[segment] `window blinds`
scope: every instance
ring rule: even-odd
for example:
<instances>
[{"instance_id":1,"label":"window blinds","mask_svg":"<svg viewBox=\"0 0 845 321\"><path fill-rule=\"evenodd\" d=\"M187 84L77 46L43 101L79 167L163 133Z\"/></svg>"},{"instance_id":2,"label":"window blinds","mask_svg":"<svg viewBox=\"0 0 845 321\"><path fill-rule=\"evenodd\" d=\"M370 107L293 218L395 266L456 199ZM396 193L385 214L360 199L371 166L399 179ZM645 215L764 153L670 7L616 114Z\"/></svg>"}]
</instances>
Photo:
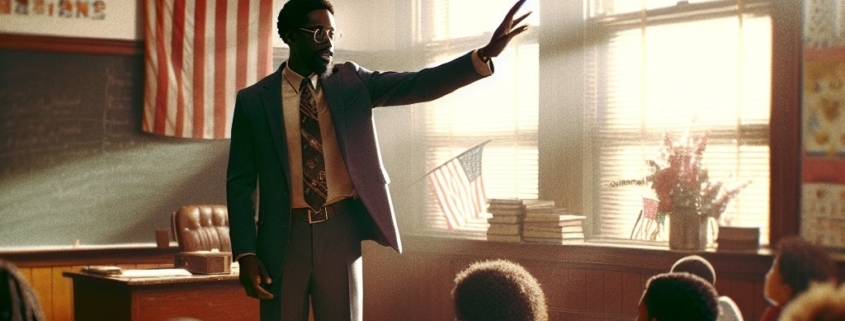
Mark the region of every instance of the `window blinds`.
<instances>
[{"instance_id":1,"label":"window blinds","mask_svg":"<svg viewBox=\"0 0 845 321\"><path fill-rule=\"evenodd\" d=\"M538 198L537 133L539 97L539 49L536 32L530 29L512 42L495 61L495 76L480 81L432 102L413 107L413 115L416 146L425 157L426 169L435 168L471 147L488 139L493 140L483 149L482 172L488 198L503 198L507 197ZM454 0L418 0L416 4L416 58L422 66L434 66L481 47L489 41L492 32L513 4L512 0L498 0L479 3ZM445 219L431 187L425 186L426 196L422 210L426 213L419 225L422 229L434 232L446 229ZM487 227L486 219L471 220L459 232L482 236ZM538 9L526 6L520 12L535 11L527 23L537 27ZM472 19L466 17L485 17Z\"/></svg>"},{"instance_id":2,"label":"window blinds","mask_svg":"<svg viewBox=\"0 0 845 321\"><path fill-rule=\"evenodd\" d=\"M607 39L587 51L588 83L586 120L594 172L589 174L593 182L593 236L608 238L628 238L642 206L642 197L655 197L649 186L607 187L610 181L641 178L650 173L645 162L658 156L658 150L664 130L678 140L689 127L696 133L710 131L710 138L704 157L711 180L733 181L737 179L753 181L729 206L723 216L730 225L760 227L762 245L768 241L769 149L768 133L769 129L771 74L771 23L765 2L712 1L698 4L686 4L612 15L599 14L612 10L614 6L595 0L591 11L594 16L589 22L590 31Z\"/></svg>"}]
</instances>

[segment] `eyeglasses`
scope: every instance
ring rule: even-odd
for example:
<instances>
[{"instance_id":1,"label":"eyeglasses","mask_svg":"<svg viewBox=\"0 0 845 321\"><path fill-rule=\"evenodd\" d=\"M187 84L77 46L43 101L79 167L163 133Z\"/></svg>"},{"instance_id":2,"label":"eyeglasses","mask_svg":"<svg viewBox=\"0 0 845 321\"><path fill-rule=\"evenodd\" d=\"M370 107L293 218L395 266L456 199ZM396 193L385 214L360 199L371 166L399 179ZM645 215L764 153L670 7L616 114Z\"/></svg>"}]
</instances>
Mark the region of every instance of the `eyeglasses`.
<instances>
[{"instance_id":1,"label":"eyeglasses","mask_svg":"<svg viewBox=\"0 0 845 321\"><path fill-rule=\"evenodd\" d=\"M317 43L323 43L329 40L334 40L336 36L338 38L342 37L341 33L337 32L333 29L327 29L322 27L318 27L315 29L298 28L302 31L310 33L313 33L313 40Z\"/></svg>"}]
</instances>

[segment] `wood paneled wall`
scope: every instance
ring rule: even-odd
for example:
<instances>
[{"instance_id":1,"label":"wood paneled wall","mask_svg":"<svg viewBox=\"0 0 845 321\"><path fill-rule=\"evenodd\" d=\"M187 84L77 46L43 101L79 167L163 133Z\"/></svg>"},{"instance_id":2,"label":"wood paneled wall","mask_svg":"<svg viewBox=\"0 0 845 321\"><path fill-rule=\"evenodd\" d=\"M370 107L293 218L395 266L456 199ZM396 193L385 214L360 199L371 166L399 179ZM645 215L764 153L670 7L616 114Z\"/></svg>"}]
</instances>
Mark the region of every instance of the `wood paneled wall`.
<instances>
[{"instance_id":1,"label":"wood paneled wall","mask_svg":"<svg viewBox=\"0 0 845 321\"><path fill-rule=\"evenodd\" d=\"M602 244L553 245L496 243L478 240L443 239L408 235L404 237L405 252L401 254L371 242L364 243L364 320L385 321L396 320L454 320L451 292L455 275L474 261L499 258L511 260L522 265L538 279L546 296L551 320L634 320L638 303L646 281L653 275L667 271L675 260L690 253L670 251L663 247L651 247ZM0 252L0 258L16 264L37 294L48 321L73 321L72 283L61 272L70 270L78 271L85 265L116 265L126 268L157 268L172 267L173 256L179 248L158 249L149 246L138 248L115 248L107 249ZM716 288L720 294L729 296L736 301L747 321L758 320L766 306L763 296L763 278L771 264L772 256L767 250L754 253L726 253L709 251L698 254L708 259L717 271ZM845 275L845 260L838 259L840 277Z\"/></svg>"},{"instance_id":2,"label":"wood paneled wall","mask_svg":"<svg viewBox=\"0 0 845 321\"><path fill-rule=\"evenodd\" d=\"M41 249L6 251L0 252L0 259L11 262L17 266L37 295L45 316L45 321L73 321L73 291L71 279L63 277L62 272L67 271L79 271L87 265L114 265L124 268L159 268L172 267L174 254L179 250L173 243L171 248L159 249L149 246L118 246L82 249Z\"/></svg>"}]
</instances>

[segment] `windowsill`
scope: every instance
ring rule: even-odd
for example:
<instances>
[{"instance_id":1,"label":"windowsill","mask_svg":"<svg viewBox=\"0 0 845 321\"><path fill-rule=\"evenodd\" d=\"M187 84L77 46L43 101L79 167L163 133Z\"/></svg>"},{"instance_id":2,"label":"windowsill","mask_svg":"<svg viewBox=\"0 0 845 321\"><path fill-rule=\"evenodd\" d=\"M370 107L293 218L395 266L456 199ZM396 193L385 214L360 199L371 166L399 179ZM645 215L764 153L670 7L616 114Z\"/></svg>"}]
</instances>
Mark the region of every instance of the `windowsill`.
<instances>
[{"instance_id":1,"label":"windowsill","mask_svg":"<svg viewBox=\"0 0 845 321\"><path fill-rule=\"evenodd\" d=\"M479 233L465 232L460 232L454 233L431 229L402 234L410 237L439 239L448 240L458 240L487 242L497 244L506 244L532 246L536 245L541 246L580 246L599 247L622 248L645 250L659 250L670 251L667 242L646 241L636 240L605 238L589 238L585 240L575 240L562 244L548 244L523 241L519 243L514 243L487 241L485 236ZM743 254L747 255L751 254L771 256L772 252L768 245L764 245L755 251L751 250L747 251L718 251L712 243L701 253L712 253L716 252L723 253Z\"/></svg>"},{"instance_id":2,"label":"windowsill","mask_svg":"<svg viewBox=\"0 0 845 321\"><path fill-rule=\"evenodd\" d=\"M736 255L753 255L772 256L772 250L767 246L762 246L756 250L738 251L718 251L712 243L703 251L677 251L669 249L668 243L664 242L655 242L620 239L598 238L591 238L584 240L575 240L561 244L529 242L524 241L516 243L489 241L482 235L464 234L457 235L446 232L441 233L425 231L427 232L408 233L403 239L409 238L427 243L433 240L439 240L443 242L459 242L463 241L470 242L481 242L509 246L548 246L577 247L604 247L608 248L675 252L690 253L694 252L699 253L718 253Z\"/></svg>"},{"instance_id":3,"label":"windowsill","mask_svg":"<svg viewBox=\"0 0 845 321\"><path fill-rule=\"evenodd\" d=\"M601 266L605 268L625 271L633 269L660 272L680 258L690 254L700 255L706 258L723 273L746 275L756 277L762 271L768 270L771 265L773 254L770 248L761 248L755 251L719 251L710 247L703 251L693 252L670 250L667 245L623 240L592 240L560 244L490 242L479 236L468 238L456 238L452 236L415 233L405 233L403 237L404 253L455 256L479 260L498 258L542 263L565 267Z\"/></svg>"},{"instance_id":4,"label":"windowsill","mask_svg":"<svg viewBox=\"0 0 845 321\"><path fill-rule=\"evenodd\" d=\"M544 247L549 246L605 248L615 250L627 249L641 251L659 251L683 253L711 253L715 255L736 256L755 256L773 257L774 252L770 246L764 245L755 251L720 251L711 244L704 251L694 252L676 251L670 250L667 243L620 239L595 238L563 244L547 244L527 242L513 243L487 241L483 234L460 233L454 233L437 230L421 230L403 234L403 239L408 243L419 242L424 244L429 242L442 243L480 242L488 244L492 247L508 247L517 246L530 247L535 246ZM845 266L845 250L839 249L829 249L828 253L834 261ZM423 246L420 248L430 250L430 247Z\"/></svg>"}]
</instances>

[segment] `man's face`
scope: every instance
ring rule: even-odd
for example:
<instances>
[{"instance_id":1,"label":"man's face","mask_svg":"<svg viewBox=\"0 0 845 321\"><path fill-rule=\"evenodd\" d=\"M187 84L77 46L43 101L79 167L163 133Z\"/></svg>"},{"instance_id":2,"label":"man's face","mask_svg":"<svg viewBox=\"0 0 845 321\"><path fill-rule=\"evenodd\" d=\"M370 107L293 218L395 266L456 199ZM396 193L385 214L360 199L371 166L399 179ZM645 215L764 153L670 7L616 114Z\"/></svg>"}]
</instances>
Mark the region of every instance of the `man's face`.
<instances>
[{"instance_id":1,"label":"man's face","mask_svg":"<svg viewBox=\"0 0 845 321\"><path fill-rule=\"evenodd\" d=\"M288 43L291 51L290 58L290 68L303 76L307 76L313 73L322 74L327 71L332 61L333 53L333 41L330 39L318 44L314 39L314 34L313 30L318 29L330 30L335 30L335 24L332 13L325 9L311 11L307 17L307 21L305 25L300 28L313 31L304 31L298 28L293 30Z\"/></svg>"}]
</instances>

